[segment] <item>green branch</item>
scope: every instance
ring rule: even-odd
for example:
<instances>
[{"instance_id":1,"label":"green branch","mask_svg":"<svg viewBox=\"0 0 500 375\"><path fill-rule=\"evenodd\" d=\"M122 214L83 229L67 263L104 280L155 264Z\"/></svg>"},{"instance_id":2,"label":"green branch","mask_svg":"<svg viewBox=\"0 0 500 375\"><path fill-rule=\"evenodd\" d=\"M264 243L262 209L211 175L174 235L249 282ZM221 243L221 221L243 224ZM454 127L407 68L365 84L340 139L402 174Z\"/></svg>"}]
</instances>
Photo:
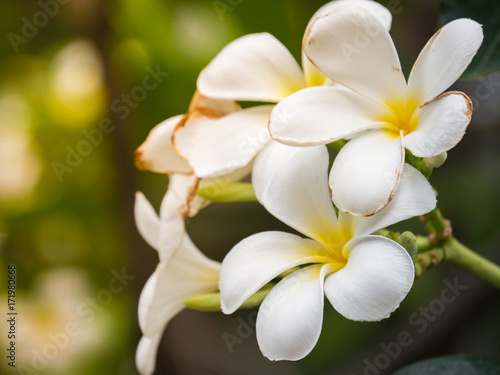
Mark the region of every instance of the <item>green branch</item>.
<instances>
[{"instance_id":1,"label":"green branch","mask_svg":"<svg viewBox=\"0 0 500 375\"><path fill-rule=\"evenodd\" d=\"M423 216L426 229L430 234L425 242L425 237L421 238L417 237L418 251L423 253L419 254L416 259L416 270L420 272L434 266L442 260L449 262L469 273L483 280L500 289L500 267L476 253L464 245L452 236L452 228L449 220L445 219L437 206L434 210Z\"/></svg>"},{"instance_id":2,"label":"green branch","mask_svg":"<svg viewBox=\"0 0 500 375\"><path fill-rule=\"evenodd\" d=\"M444 244L445 256L445 260L451 263L469 273L485 281L499 289L500 289L500 266L497 265L479 255L461 243L453 237L449 237Z\"/></svg>"}]
</instances>

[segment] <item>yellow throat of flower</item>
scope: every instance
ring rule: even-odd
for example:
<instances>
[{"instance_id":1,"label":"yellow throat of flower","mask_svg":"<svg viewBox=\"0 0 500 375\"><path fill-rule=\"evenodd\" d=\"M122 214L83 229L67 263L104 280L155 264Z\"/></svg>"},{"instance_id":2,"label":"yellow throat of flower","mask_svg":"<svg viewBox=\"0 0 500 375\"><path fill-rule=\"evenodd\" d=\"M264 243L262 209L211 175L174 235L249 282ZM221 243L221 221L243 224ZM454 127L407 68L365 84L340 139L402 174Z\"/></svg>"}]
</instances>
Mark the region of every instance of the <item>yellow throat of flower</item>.
<instances>
[{"instance_id":1,"label":"yellow throat of flower","mask_svg":"<svg viewBox=\"0 0 500 375\"><path fill-rule=\"evenodd\" d=\"M380 121L387 124L386 129L391 135L398 136L402 130L404 136L405 136L413 132L418 126L418 117L414 114L418 106L417 101L409 97L406 102L396 101L384 103L389 107L390 111L381 116Z\"/></svg>"},{"instance_id":2,"label":"yellow throat of flower","mask_svg":"<svg viewBox=\"0 0 500 375\"><path fill-rule=\"evenodd\" d=\"M342 229L337 233L328 237L325 241L322 241L323 247L318 249L317 258L317 262L319 263L330 264L331 270L338 271L345 267L347 263L349 255L348 252L344 251L345 244L353 237L350 228L347 227Z\"/></svg>"}]
</instances>

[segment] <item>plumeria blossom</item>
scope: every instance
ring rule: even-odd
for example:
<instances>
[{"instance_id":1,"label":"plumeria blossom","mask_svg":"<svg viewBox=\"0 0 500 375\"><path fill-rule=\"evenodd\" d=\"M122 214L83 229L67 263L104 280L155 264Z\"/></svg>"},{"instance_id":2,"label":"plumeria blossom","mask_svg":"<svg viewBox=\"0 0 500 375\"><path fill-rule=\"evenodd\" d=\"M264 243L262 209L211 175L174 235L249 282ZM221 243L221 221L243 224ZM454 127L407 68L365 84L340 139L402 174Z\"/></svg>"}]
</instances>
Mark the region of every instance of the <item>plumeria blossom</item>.
<instances>
[{"instance_id":1,"label":"plumeria blossom","mask_svg":"<svg viewBox=\"0 0 500 375\"><path fill-rule=\"evenodd\" d=\"M299 266L304 266L286 276L271 290L259 309L256 326L258 343L264 355L272 360L299 360L311 351L319 338L322 322L324 295L341 315L349 319L359 321L376 321L386 318L395 310L411 288L414 278L414 265L407 251L397 243L387 238L370 234L377 230L405 219L429 212L436 204L435 196L427 180L411 166L405 164L401 184L391 203L381 212L370 217L355 217L340 211L338 217L332 204L328 184L328 154L325 146L298 148L273 143L266 153L272 154L274 163L268 163L270 155L258 155L256 162L259 166L255 181L255 189L260 201L270 213L309 238L282 232L264 232L253 235L239 242L223 260L220 278L221 305L224 313L231 314L248 298L283 272Z\"/></svg>"},{"instance_id":2,"label":"plumeria blossom","mask_svg":"<svg viewBox=\"0 0 500 375\"><path fill-rule=\"evenodd\" d=\"M148 244L158 251L160 259L160 263L145 285L140 297L138 311L139 321L143 336L138 346L136 354L136 365L142 375L149 375L154 372L157 349L165 328L169 321L185 307L183 301L187 298L199 294L217 291L220 268L220 264L205 257L194 245L185 231L183 217L179 211L179 206L185 202L185 198L182 194L186 192L185 183L189 176L175 175L171 180L169 188L162 202L159 217L144 196L140 193L136 194L135 213L136 224L140 233Z\"/></svg>"},{"instance_id":3,"label":"plumeria blossom","mask_svg":"<svg viewBox=\"0 0 500 375\"><path fill-rule=\"evenodd\" d=\"M285 144L297 146L308 146L328 143L343 138L352 140L339 153L331 170L330 181L333 201L341 210L357 215L372 215L387 205L394 195L402 174L405 157L405 147L417 157L432 157L451 149L460 141L471 118L472 103L463 92L443 92L461 76L482 43L483 36L481 25L469 19L461 19L451 22L438 31L429 41L420 54L406 82L394 44L384 24L371 12L354 4L344 3L332 12L315 19L306 32L302 48L312 62L323 74L341 85L308 88L295 93L280 102L272 113L269 129L274 139Z\"/></svg>"},{"instance_id":4,"label":"plumeria blossom","mask_svg":"<svg viewBox=\"0 0 500 375\"><path fill-rule=\"evenodd\" d=\"M172 142L172 138L175 130L193 121L203 121L210 123L229 114L240 110L240 106L234 101L211 99L196 92L186 114L174 116L164 121L152 129L145 141L135 152L135 163L138 169L173 176L178 175L187 176L183 178L176 178L183 183L176 183L175 188L178 194L184 195L185 199L180 207L184 217L189 216L195 216L200 209L206 206L209 202L196 195L198 189L206 186L223 187L226 183L238 180L249 174L250 168L234 169L213 179L202 179L195 174L190 164L178 154ZM185 192L178 191L186 188ZM192 147L197 147L195 142Z\"/></svg>"},{"instance_id":5,"label":"plumeria blossom","mask_svg":"<svg viewBox=\"0 0 500 375\"><path fill-rule=\"evenodd\" d=\"M302 59L302 69L286 47L269 33L258 33L244 36L228 44L208 65L200 74L197 83L198 91L208 97L229 100L277 103L291 94L307 87L328 84L332 82L308 61L304 55ZM174 135L174 144L179 154L187 160L193 168L197 177L210 178L250 165L258 153L268 145L271 139L267 127L274 105L257 105L228 115L215 121L205 118L193 119L177 129ZM385 7L371 0L339 0L328 3L312 16L311 23L320 16L334 10L340 5L346 3L359 5L377 17L388 30L392 19L390 13Z\"/></svg>"},{"instance_id":6,"label":"plumeria blossom","mask_svg":"<svg viewBox=\"0 0 500 375\"><path fill-rule=\"evenodd\" d=\"M202 179L196 175L188 162L178 155L172 143L172 137L175 129L189 123L203 118L210 122L240 110L239 105L233 101L208 98L196 92L187 113L169 118L153 128L144 143L136 150L135 157L136 166L140 169L169 175L168 189L161 204L159 217L144 196L139 192L136 197L135 214L137 228L144 239L149 245L158 251L160 260L159 264L142 291L139 303L139 321L143 336L137 348L136 364L142 375L154 373L157 348L166 325L184 306L183 301L188 297L218 290L220 264L210 260L201 254L191 241L185 231L184 219L188 216L193 216L210 202L196 195L198 189L203 187L220 188L226 183L240 179L251 172L249 167L237 169L212 179Z\"/></svg>"}]
</instances>

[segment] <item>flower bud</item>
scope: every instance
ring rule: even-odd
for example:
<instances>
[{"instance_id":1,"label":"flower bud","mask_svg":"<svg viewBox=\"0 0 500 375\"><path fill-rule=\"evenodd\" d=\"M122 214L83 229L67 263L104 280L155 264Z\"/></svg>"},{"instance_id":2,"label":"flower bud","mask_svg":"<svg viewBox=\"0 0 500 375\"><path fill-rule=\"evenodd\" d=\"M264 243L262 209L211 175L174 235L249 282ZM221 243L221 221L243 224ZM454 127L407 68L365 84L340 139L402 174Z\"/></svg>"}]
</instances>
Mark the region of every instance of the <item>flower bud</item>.
<instances>
[{"instance_id":1,"label":"flower bud","mask_svg":"<svg viewBox=\"0 0 500 375\"><path fill-rule=\"evenodd\" d=\"M417 239L415 235L411 232L409 231L405 231L400 235L398 239L398 243L405 248L412 257L416 254L418 248L417 243Z\"/></svg>"},{"instance_id":2,"label":"flower bud","mask_svg":"<svg viewBox=\"0 0 500 375\"><path fill-rule=\"evenodd\" d=\"M426 166L430 167L431 168L438 168L443 165L447 158L447 152L444 152L440 154L433 157L425 158L423 159Z\"/></svg>"}]
</instances>

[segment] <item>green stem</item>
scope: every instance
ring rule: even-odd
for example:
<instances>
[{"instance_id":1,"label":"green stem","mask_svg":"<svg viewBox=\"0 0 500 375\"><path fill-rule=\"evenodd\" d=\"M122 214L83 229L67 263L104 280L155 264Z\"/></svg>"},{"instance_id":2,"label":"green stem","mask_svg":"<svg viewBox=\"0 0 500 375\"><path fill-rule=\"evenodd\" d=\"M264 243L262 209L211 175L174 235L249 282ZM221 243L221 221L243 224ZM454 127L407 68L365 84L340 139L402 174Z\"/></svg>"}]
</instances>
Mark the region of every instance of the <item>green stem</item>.
<instances>
[{"instance_id":1,"label":"green stem","mask_svg":"<svg viewBox=\"0 0 500 375\"><path fill-rule=\"evenodd\" d=\"M443 248L433 248L433 249L415 254L414 258L415 268L415 275L418 280L424 271L429 270L437 266L445 257Z\"/></svg>"},{"instance_id":2,"label":"green stem","mask_svg":"<svg viewBox=\"0 0 500 375\"><path fill-rule=\"evenodd\" d=\"M238 202L253 202L257 201L253 187L251 183L239 182L217 181L209 185L198 188L197 195L205 199L215 202L223 203Z\"/></svg>"},{"instance_id":3,"label":"green stem","mask_svg":"<svg viewBox=\"0 0 500 375\"><path fill-rule=\"evenodd\" d=\"M423 158L414 156L410 151L406 150L405 161L407 163L414 167L414 168L418 170L428 179L432 173L433 169L433 167L429 166L424 160Z\"/></svg>"},{"instance_id":4,"label":"green stem","mask_svg":"<svg viewBox=\"0 0 500 375\"><path fill-rule=\"evenodd\" d=\"M433 249L433 246L428 237L418 235L417 237L416 235L417 245L417 252L425 252Z\"/></svg>"},{"instance_id":5,"label":"green stem","mask_svg":"<svg viewBox=\"0 0 500 375\"><path fill-rule=\"evenodd\" d=\"M436 208L425 215L426 229L430 232L434 231L437 233L444 233L449 226L449 224L443 217L441 212L437 206Z\"/></svg>"},{"instance_id":6,"label":"green stem","mask_svg":"<svg viewBox=\"0 0 500 375\"><path fill-rule=\"evenodd\" d=\"M499 289L500 289L500 266L497 265L479 255L461 243L453 237L449 237L444 243L445 255L445 260L446 260L467 272L489 283Z\"/></svg>"},{"instance_id":7,"label":"green stem","mask_svg":"<svg viewBox=\"0 0 500 375\"><path fill-rule=\"evenodd\" d=\"M209 312L217 312L221 311L221 303L220 292L213 292L193 296L189 297L183 301L184 305L189 308L195 310ZM267 284L260 290L246 300L239 308L240 309L252 308L260 305L264 299L269 293L275 284L270 283Z\"/></svg>"}]
</instances>

